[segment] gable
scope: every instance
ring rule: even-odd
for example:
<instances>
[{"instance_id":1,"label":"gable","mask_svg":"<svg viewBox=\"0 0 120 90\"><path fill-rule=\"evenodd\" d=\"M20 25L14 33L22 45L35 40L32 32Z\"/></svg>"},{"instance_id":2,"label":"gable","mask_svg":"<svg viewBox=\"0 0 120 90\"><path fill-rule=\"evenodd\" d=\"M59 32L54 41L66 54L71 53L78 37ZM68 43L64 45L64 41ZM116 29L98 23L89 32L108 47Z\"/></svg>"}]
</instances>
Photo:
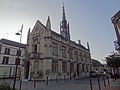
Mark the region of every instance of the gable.
<instances>
[{"instance_id":1,"label":"gable","mask_svg":"<svg viewBox=\"0 0 120 90\"><path fill-rule=\"evenodd\" d=\"M39 33L43 33L43 32L48 30L46 28L38 19L31 33L35 33L35 32Z\"/></svg>"}]
</instances>

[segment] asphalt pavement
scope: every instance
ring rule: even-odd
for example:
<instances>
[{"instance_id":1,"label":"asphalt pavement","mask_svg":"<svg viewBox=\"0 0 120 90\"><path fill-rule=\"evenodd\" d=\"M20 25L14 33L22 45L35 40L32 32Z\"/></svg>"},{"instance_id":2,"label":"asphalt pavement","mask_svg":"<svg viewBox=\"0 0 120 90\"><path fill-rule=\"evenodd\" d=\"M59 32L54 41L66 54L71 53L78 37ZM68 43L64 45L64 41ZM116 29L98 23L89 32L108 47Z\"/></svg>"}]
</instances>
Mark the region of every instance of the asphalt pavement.
<instances>
[{"instance_id":1,"label":"asphalt pavement","mask_svg":"<svg viewBox=\"0 0 120 90\"><path fill-rule=\"evenodd\" d=\"M111 87L110 86L119 86L120 84L120 79L116 81L113 82L113 80L109 78L109 82L108 84L108 79L106 78L104 82L104 79L101 77L101 79L100 77L98 81L98 78L91 78L91 83L93 84L91 84L90 83L90 79L88 78L71 80L70 79L62 80L57 80L59 81L55 80L49 80L48 83L48 85L46 81L35 81L37 82L31 81L22 81L21 88L21 90L91 90L91 86L92 85L92 90L100 90L98 89L104 90L108 90L108 89L110 90ZM9 84L9 85L13 86L13 80L0 80L0 82L8 82ZM19 90L20 90L20 81L16 81L16 88ZM99 83L97 82L100 81ZM106 84L106 89L105 87ZM115 90L117 90L116 88ZM109 84L110 82L110 85Z\"/></svg>"}]
</instances>

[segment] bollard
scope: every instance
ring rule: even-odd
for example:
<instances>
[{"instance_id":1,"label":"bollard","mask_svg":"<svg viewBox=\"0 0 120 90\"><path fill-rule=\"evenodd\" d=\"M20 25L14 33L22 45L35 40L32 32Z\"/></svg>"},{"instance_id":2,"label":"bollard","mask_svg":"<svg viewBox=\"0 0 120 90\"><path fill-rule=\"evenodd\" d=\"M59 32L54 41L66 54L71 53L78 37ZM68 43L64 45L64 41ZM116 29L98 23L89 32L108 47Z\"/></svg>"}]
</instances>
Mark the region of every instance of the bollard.
<instances>
[{"instance_id":1,"label":"bollard","mask_svg":"<svg viewBox=\"0 0 120 90\"><path fill-rule=\"evenodd\" d=\"M106 83L104 75L103 78L104 86L106 89Z\"/></svg>"},{"instance_id":2,"label":"bollard","mask_svg":"<svg viewBox=\"0 0 120 90\"><path fill-rule=\"evenodd\" d=\"M110 87L110 83L108 75L107 76L108 84Z\"/></svg>"},{"instance_id":3,"label":"bollard","mask_svg":"<svg viewBox=\"0 0 120 90\"><path fill-rule=\"evenodd\" d=\"M20 85L19 90L21 90L22 84L22 79L20 79Z\"/></svg>"},{"instance_id":4,"label":"bollard","mask_svg":"<svg viewBox=\"0 0 120 90\"><path fill-rule=\"evenodd\" d=\"M47 78L46 83L48 87L48 75Z\"/></svg>"},{"instance_id":5,"label":"bollard","mask_svg":"<svg viewBox=\"0 0 120 90\"><path fill-rule=\"evenodd\" d=\"M114 75L112 73L111 75L112 80L113 78L113 83L115 80L114 79Z\"/></svg>"},{"instance_id":6,"label":"bollard","mask_svg":"<svg viewBox=\"0 0 120 90\"><path fill-rule=\"evenodd\" d=\"M58 83L58 78L56 74L56 83Z\"/></svg>"},{"instance_id":7,"label":"bollard","mask_svg":"<svg viewBox=\"0 0 120 90\"><path fill-rule=\"evenodd\" d=\"M64 76L64 83L65 81L65 74Z\"/></svg>"},{"instance_id":8,"label":"bollard","mask_svg":"<svg viewBox=\"0 0 120 90\"><path fill-rule=\"evenodd\" d=\"M93 90L92 85L92 81L90 77L89 81L90 79L90 86L91 90Z\"/></svg>"},{"instance_id":9,"label":"bollard","mask_svg":"<svg viewBox=\"0 0 120 90\"><path fill-rule=\"evenodd\" d=\"M110 74L113 81L114 83L114 75L112 69L112 67L110 67L110 70L111 74Z\"/></svg>"},{"instance_id":10,"label":"bollard","mask_svg":"<svg viewBox=\"0 0 120 90\"><path fill-rule=\"evenodd\" d=\"M36 77L34 80L34 89L36 86Z\"/></svg>"},{"instance_id":11,"label":"bollard","mask_svg":"<svg viewBox=\"0 0 120 90\"><path fill-rule=\"evenodd\" d=\"M113 66L113 71L114 75L113 76L114 80L116 80L116 77L115 66Z\"/></svg>"},{"instance_id":12,"label":"bollard","mask_svg":"<svg viewBox=\"0 0 120 90\"><path fill-rule=\"evenodd\" d=\"M101 90L100 82L99 77L98 75L97 79L98 77L98 82L99 90Z\"/></svg>"},{"instance_id":13,"label":"bollard","mask_svg":"<svg viewBox=\"0 0 120 90\"><path fill-rule=\"evenodd\" d=\"M72 79L71 76L71 72L70 75L70 81Z\"/></svg>"}]
</instances>

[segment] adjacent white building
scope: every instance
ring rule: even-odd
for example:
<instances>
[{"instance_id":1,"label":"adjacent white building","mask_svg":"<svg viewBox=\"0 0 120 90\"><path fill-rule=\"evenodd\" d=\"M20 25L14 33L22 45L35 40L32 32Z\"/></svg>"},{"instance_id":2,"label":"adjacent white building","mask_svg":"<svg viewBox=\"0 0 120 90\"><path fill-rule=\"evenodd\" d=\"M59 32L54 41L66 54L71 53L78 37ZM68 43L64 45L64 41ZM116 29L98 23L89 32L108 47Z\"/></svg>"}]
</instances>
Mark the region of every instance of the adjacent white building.
<instances>
[{"instance_id":1,"label":"adjacent white building","mask_svg":"<svg viewBox=\"0 0 120 90\"><path fill-rule=\"evenodd\" d=\"M0 77L6 77L4 76L9 77L14 77L16 64L16 63L20 64L17 66L19 67L18 69L18 73L19 75L22 69L23 71L23 67L25 58L25 49L26 45L24 44L23 44L13 41L5 39L0 39ZM18 63L17 61L18 58Z\"/></svg>"}]
</instances>

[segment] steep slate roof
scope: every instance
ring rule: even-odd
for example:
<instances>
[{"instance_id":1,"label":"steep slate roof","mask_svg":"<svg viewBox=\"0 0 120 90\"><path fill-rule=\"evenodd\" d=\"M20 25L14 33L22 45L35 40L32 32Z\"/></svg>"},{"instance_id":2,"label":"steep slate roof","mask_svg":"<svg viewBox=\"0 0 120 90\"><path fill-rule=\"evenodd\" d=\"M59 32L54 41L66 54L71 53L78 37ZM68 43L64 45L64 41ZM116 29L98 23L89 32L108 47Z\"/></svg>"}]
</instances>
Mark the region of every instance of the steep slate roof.
<instances>
[{"instance_id":1,"label":"steep slate roof","mask_svg":"<svg viewBox=\"0 0 120 90\"><path fill-rule=\"evenodd\" d=\"M65 40L66 42L66 39L61 35L51 30L51 34L53 34L57 37L61 37L60 38Z\"/></svg>"},{"instance_id":2,"label":"steep slate roof","mask_svg":"<svg viewBox=\"0 0 120 90\"><path fill-rule=\"evenodd\" d=\"M51 30L51 34L53 34L57 37L59 37L64 40L67 41L63 36ZM82 45L80 45L71 40L69 41L80 47L86 50L89 50L87 49Z\"/></svg>"},{"instance_id":3,"label":"steep slate roof","mask_svg":"<svg viewBox=\"0 0 120 90\"><path fill-rule=\"evenodd\" d=\"M71 42L82 48L86 50L89 50L83 46L84 45L78 44L74 41L69 40L71 41L69 42Z\"/></svg>"},{"instance_id":4,"label":"steep slate roof","mask_svg":"<svg viewBox=\"0 0 120 90\"><path fill-rule=\"evenodd\" d=\"M9 45L18 47L23 48L25 48L27 46L24 44L13 41L5 39L0 39L0 41L1 43Z\"/></svg>"},{"instance_id":5,"label":"steep slate roof","mask_svg":"<svg viewBox=\"0 0 120 90\"><path fill-rule=\"evenodd\" d=\"M52 30L51 29L51 34L55 35L55 36L60 38L66 41L67 41L63 36ZM71 40L69 41L80 47L86 50L89 50L87 48L82 45L78 44L75 42ZM38 22L40 24L47 30L45 26L38 20L37 21L34 27L35 28Z\"/></svg>"},{"instance_id":6,"label":"steep slate roof","mask_svg":"<svg viewBox=\"0 0 120 90\"><path fill-rule=\"evenodd\" d=\"M63 36L52 30L51 29L51 34L56 35L54 36L59 37L64 40L67 41ZM71 40L69 41L80 47L86 50L89 50L87 48L82 45L78 44L75 42ZM40 24L47 30L45 26L38 20L37 21L34 27L34 29L38 22Z\"/></svg>"}]
</instances>

